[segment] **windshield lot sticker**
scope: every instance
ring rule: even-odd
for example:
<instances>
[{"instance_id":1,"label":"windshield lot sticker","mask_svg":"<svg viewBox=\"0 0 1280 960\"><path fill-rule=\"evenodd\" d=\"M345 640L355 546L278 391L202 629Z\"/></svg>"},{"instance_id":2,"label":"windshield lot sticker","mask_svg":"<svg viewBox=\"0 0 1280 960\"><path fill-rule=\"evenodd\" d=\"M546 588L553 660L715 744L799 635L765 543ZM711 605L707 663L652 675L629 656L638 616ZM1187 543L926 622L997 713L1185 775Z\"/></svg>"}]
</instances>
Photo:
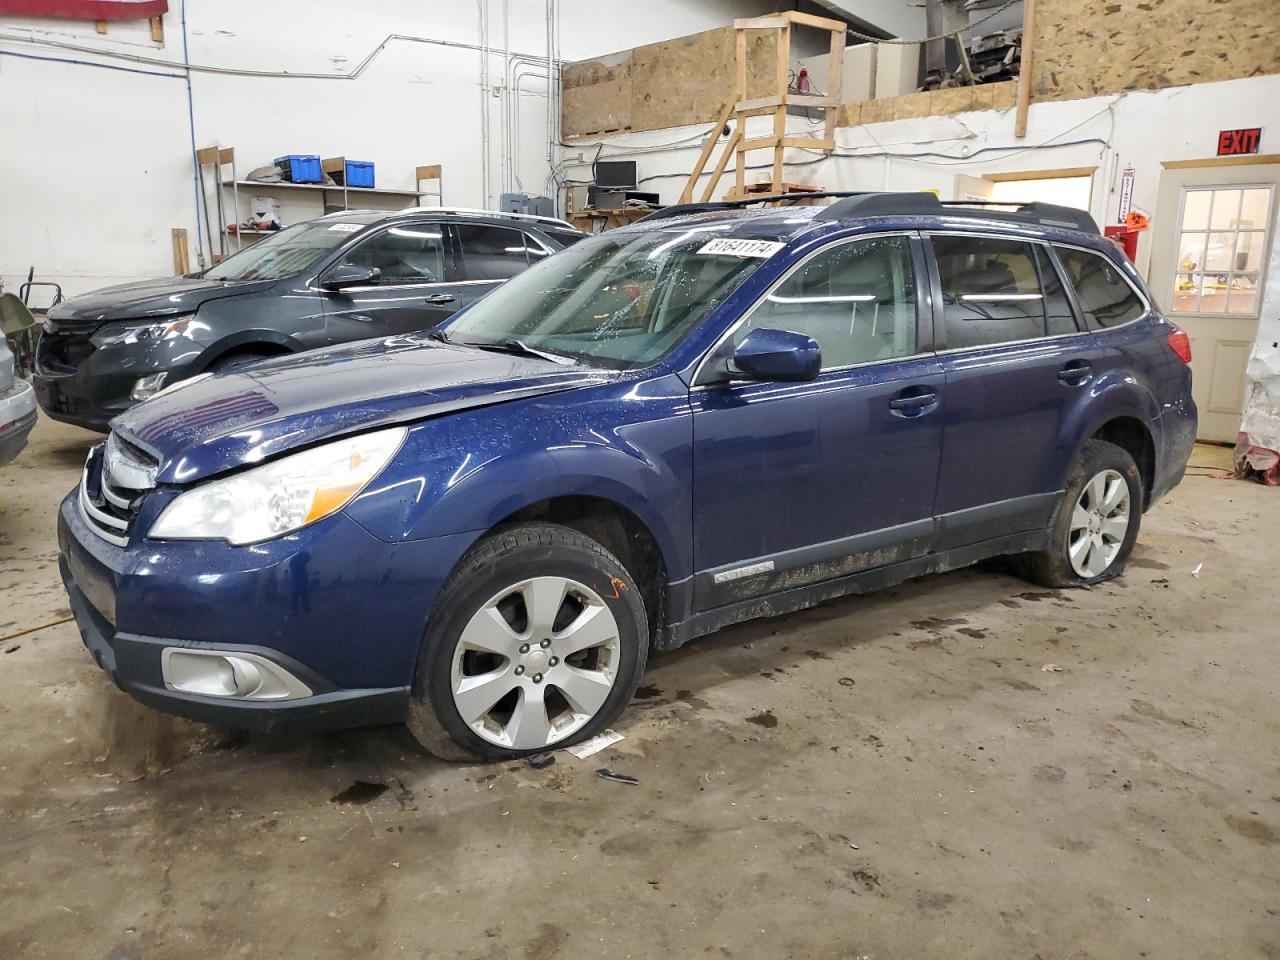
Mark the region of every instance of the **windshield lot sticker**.
<instances>
[{"instance_id":1,"label":"windshield lot sticker","mask_svg":"<svg viewBox=\"0 0 1280 960\"><path fill-rule=\"evenodd\" d=\"M730 255L743 257L768 258L783 248L784 243L773 241L718 238L710 241L696 252L701 255Z\"/></svg>"},{"instance_id":2,"label":"windshield lot sticker","mask_svg":"<svg viewBox=\"0 0 1280 960\"><path fill-rule=\"evenodd\" d=\"M345 223L336 223L329 226L327 230L348 233L352 233L356 232L361 228L361 224Z\"/></svg>"}]
</instances>

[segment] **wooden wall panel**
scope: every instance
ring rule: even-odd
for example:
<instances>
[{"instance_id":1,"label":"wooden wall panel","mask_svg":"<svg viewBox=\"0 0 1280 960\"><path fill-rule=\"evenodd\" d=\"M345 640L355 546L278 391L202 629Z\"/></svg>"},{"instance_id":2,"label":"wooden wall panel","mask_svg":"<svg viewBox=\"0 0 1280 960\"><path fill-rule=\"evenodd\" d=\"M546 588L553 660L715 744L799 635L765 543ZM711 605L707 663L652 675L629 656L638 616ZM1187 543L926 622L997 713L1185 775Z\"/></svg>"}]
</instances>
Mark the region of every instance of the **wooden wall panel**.
<instances>
[{"instance_id":1,"label":"wooden wall panel","mask_svg":"<svg viewBox=\"0 0 1280 960\"><path fill-rule=\"evenodd\" d=\"M735 69L735 40L733 28L726 27L666 42L637 48L632 58L633 92L633 125L638 131L715 121L732 92ZM753 31L748 34L748 98L770 95L775 82L773 69L777 38L773 31Z\"/></svg>"},{"instance_id":2,"label":"wooden wall panel","mask_svg":"<svg viewBox=\"0 0 1280 960\"><path fill-rule=\"evenodd\" d=\"M563 136L570 137L606 131L630 129L632 125L632 85L630 65L630 54L622 57L619 63L608 65L595 60L565 65L562 71L562 114Z\"/></svg>"},{"instance_id":3,"label":"wooden wall panel","mask_svg":"<svg viewBox=\"0 0 1280 960\"><path fill-rule=\"evenodd\" d=\"M1036 61L1032 87L1034 99L1073 99L1137 89L1155 89L1280 72L1280 4L1275 0L1079 0L1066 4L1041 4L1038 8Z\"/></svg>"},{"instance_id":4,"label":"wooden wall panel","mask_svg":"<svg viewBox=\"0 0 1280 960\"><path fill-rule=\"evenodd\" d=\"M714 121L731 93L735 67L735 36L731 26L636 48L601 60L566 64L562 71L564 93L562 127L565 137L581 136L613 129L651 130ZM748 98L773 94L776 37L772 31L752 31L749 35Z\"/></svg>"},{"instance_id":5,"label":"wooden wall panel","mask_svg":"<svg viewBox=\"0 0 1280 960\"><path fill-rule=\"evenodd\" d=\"M1039 4L1032 100L1058 100L1280 73L1280 0L1072 0ZM648 46L608 58L564 66L564 135L579 136L614 129L650 130L714 121L731 88L734 62L732 27L727 27ZM839 123L844 125L1012 106L1012 82L958 90L946 90L842 105ZM753 32L750 36L759 49L751 55L748 97L772 95L773 32Z\"/></svg>"}]
</instances>

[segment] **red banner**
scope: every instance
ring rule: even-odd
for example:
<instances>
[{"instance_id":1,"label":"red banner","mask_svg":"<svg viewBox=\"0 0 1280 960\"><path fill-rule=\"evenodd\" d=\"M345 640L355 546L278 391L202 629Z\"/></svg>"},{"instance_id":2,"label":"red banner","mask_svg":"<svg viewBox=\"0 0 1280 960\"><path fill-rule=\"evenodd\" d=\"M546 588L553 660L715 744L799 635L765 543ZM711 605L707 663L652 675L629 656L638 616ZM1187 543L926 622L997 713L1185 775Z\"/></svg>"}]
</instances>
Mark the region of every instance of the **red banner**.
<instances>
[{"instance_id":1,"label":"red banner","mask_svg":"<svg viewBox=\"0 0 1280 960\"><path fill-rule=\"evenodd\" d=\"M131 20L160 16L167 12L168 6L167 0L0 0L0 14L37 17L65 18L91 20Z\"/></svg>"}]
</instances>

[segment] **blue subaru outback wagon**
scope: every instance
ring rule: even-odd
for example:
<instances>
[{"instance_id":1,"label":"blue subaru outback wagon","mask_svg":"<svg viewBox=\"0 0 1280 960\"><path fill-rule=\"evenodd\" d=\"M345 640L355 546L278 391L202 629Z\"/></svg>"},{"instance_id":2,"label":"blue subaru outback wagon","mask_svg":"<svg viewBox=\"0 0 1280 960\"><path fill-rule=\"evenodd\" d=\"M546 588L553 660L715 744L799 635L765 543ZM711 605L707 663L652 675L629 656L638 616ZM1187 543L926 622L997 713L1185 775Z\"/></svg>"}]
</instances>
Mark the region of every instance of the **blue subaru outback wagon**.
<instances>
[{"instance_id":1,"label":"blue subaru outback wagon","mask_svg":"<svg viewBox=\"0 0 1280 960\"><path fill-rule=\"evenodd\" d=\"M117 417L59 511L60 568L87 648L124 691L160 709L233 727L336 726L405 721L428 750L445 757L508 758L590 737L616 718L634 693L651 649L670 649L726 625L1006 554L1042 585L1089 585L1118 575L1133 548L1143 512L1181 480L1196 430L1186 334L1163 318L1139 276L1084 212L1038 204L999 209L941 203L929 194L840 194L826 207L724 203L674 207L551 256L432 332L369 341L181 383Z\"/></svg>"}]
</instances>

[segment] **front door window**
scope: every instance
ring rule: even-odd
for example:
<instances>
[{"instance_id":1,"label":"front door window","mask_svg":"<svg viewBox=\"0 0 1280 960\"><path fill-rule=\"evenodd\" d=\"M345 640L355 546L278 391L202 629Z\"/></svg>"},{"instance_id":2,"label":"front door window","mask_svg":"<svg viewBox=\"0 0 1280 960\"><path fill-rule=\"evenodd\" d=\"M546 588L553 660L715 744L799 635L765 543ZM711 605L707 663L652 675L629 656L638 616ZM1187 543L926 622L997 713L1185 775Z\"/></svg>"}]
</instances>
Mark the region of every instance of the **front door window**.
<instances>
[{"instance_id":1,"label":"front door window","mask_svg":"<svg viewBox=\"0 0 1280 960\"><path fill-rule=\"evenodd\" d=\"M1224 314L1256 317L1259 309L1259 293L1273 193L1272 185L1186 188L1183 192L1180 226L1176 248L1175 278L1170 313Z\"/></svg>"},{"instance_id":2,"label":"front door window","mask_svg":"<svg viewBox=\"0 0 1280 960\"><path fill-rule=\"evenodd\" d=\"M378 234L358 246L350 252L343 262L350 265L375 268L380 271L380 284L384 286L417 285L444 282L444 249L442 228L439 224L408 223L392 227Z\"/></svg>"}]
</instances>

